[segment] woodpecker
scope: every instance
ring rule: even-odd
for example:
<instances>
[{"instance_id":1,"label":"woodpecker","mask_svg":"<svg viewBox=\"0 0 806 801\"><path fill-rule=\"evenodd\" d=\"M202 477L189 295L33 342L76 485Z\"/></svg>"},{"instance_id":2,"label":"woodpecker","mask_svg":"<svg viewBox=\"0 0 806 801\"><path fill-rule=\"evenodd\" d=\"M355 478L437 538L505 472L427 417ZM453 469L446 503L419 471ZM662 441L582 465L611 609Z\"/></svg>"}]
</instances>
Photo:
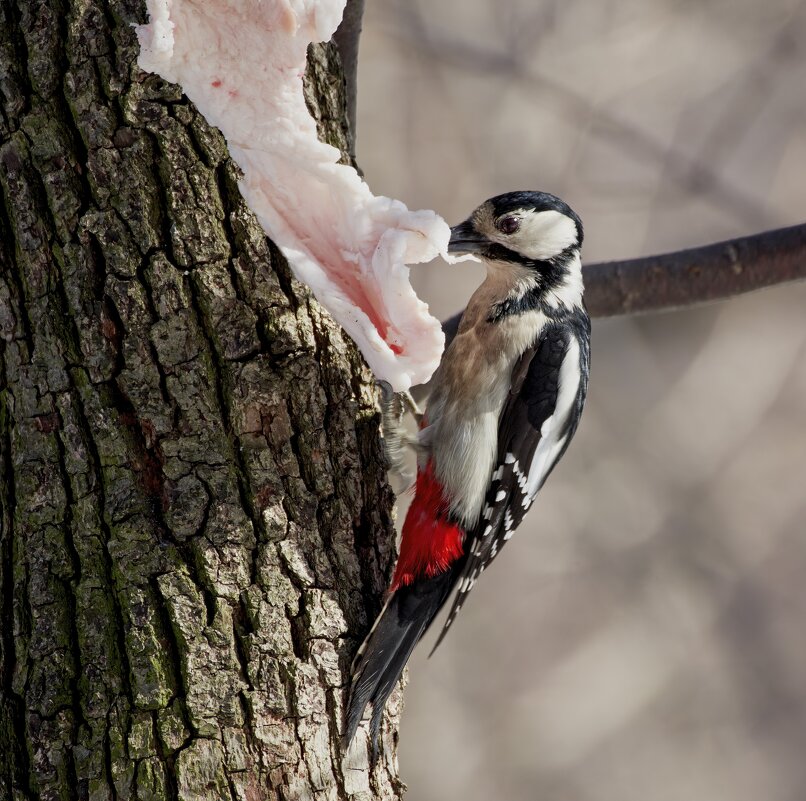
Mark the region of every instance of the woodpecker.
<instances>
[{"instance_id":1,"label":"woodpecker","mask_svg":"<svg viewBox=\"0 0 806 801\"><path fill-rule=\"evenodd\" d=\"M449 253L478 255L486 266L486 279L472 295L458 329L431 381L431 393L413 446L419 454L415 494L404 523L399 556L386 604L356 656L347 714L347 743L352 739L368 704L372 705L370 732L374 758L383 709L413 650L453 591L455 595L435 649L455 620L476 581L513 534L576 431L586 395L589 370L590 321L584 306L580 254L584 234L580 218L565 202L546 192L519 191L492 197L476 209L467 220L451 229Z\"/></svg>"}]
</instances>

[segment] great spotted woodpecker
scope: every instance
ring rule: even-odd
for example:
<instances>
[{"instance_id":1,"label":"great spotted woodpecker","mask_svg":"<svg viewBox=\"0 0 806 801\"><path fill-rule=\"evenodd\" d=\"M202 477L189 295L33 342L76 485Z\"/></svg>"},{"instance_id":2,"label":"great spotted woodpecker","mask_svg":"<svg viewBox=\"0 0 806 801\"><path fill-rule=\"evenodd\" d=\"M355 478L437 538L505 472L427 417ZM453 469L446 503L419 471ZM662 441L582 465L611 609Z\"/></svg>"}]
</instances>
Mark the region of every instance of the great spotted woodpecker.
<instances>
[{"instance_id":1,"label":"great spotted woodpecker","mask_svg":"<svg viewBox=\"0 0 806 801\"><path fill-rule=\"evenodd\" d=\"M418 452L417 490L404 523L399 557L386 604L356 657L347 716L347 742L352 739L368 704L373 705L370 729L374 755L383 708L412 651L455 588L456 594L435 649L453 622L476 581L517 528L545 480L569 444L580 419L588 383L590 321L584 307L580 255L583 233L580 217L564 202L550 193L513 192L494 197L477 208L467 220L451 229L449 253L479 255L487 269L486 279L471 297L457 332L431 382L431 393L414 446Z\"/></svg>"}]
</instances>

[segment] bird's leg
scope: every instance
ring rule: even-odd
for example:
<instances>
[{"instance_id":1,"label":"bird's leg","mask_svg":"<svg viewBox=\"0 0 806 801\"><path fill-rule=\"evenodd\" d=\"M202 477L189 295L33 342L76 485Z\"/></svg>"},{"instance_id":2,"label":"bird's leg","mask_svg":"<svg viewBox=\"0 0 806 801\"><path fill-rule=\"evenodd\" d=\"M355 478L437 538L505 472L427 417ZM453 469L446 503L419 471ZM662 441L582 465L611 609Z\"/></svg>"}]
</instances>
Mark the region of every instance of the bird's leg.
<instances>
[{"instance_id":1,"label":"bird's leg","mask_svg":"<svg viewBox=\"0 0 806 801\"><path fill-rule=\"evenodd\" d=\"M400 478L407 486L413 479L411 468L406 463L407 451L418 453L424 449L416 434L407 430L403 420L407 411L413 416L419 425L422 415L415 401L408 392L395 393L388 382L377 381L380 391L380 406L382 423L383 446L389 470Z\"/></svg>"},{"instance_id":2,"label":"bird's leg","mask_svg":"<svg viewBox=\"0 0 806 801\"><path fill-rule=\"evenodd\" d=\"M422 421L423 414L410 392L407 390L398 394L403 404L415 420L419 428Z\"/></svg>"}]
</instances>

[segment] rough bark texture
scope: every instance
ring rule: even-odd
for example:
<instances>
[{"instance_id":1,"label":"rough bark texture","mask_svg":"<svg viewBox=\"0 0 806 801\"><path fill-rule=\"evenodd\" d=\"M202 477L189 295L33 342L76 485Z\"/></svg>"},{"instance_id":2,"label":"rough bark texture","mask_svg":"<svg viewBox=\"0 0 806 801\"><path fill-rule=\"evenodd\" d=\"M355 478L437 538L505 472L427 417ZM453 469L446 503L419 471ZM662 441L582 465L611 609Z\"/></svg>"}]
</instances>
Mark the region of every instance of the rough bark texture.
<instances>
[{"instance_id":1,"label":"rough bark texture","mask_svg":"<svg viewBox=\"0 0 806 801\"><path fill-rule=\"evenodd\" d=\"M0 799L390 799L399 797L394 726L386 726L381 764L370 776L363 742L346 759L339 740L349 662L379 603L393 556L391 501L378 444L378 420L370 377L354 347L300 286L241 200L224 143L176 88L136 70L133 23L146 19L140 2L13 0L0 4L0 376ZM327 139L345 150L342 80L334 47L313 47L308 100Z\"/></svg>"}]
</instances>

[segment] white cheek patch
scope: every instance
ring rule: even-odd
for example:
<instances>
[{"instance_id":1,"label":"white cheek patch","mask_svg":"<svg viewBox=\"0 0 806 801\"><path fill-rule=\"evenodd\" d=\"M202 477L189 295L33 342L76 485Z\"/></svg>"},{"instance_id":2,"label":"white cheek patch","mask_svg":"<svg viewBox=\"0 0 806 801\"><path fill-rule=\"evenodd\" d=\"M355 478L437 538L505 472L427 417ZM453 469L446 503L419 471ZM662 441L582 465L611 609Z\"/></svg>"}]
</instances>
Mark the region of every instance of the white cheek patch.
<instances>
[{"instance_id":1,"label":"white cheek patch","mask_svg":"<svg viewBox=\"0 0 806 801\"><path fill-rule=\"evenodd\" d=\"M407 264L428 261L447 251L450 229L434 211L409 211L402 202L374 195L352 167L338 164L339 150L318 140L316 126L305 105L302 80L308 43L329 40L342 17L344 0L146 0L150 23L136 28L140 45L139 66L179 85L210 123L218 127L226 138L230 153L245 175L238 183L243 196L267 233L283 251L295 273L356 342L375 374L399 391L427 380L440 361L444 340L440 325L412 290Z\"/></svg>"},{"instance_id":2,"label":"white cheek patch","mask_svg":"<svg viewBox=\"0 0 806 801\"><path fill-rule=\"evenodd\" d=\"M552 259L577 242L578 235L575 221L556 210L550 210L523 214L519 231L510 236L504 244L529 258L537 260L547 260Z\"/></svg>"}]
</instances>

